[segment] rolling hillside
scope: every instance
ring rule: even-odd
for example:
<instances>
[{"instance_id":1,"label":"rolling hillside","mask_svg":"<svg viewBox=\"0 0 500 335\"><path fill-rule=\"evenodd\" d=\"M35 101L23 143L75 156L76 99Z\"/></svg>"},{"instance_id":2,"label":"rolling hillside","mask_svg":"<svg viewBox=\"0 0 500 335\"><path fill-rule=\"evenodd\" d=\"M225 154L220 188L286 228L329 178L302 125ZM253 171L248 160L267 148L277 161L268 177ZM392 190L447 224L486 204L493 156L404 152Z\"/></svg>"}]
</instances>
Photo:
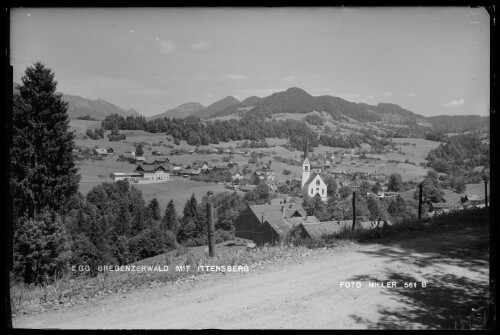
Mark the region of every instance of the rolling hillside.
<instances>
[{"instance_id":1,"label":"rolling hillside","mask_svg":"<svg viewBox=\"0 0 500 335\"><path fill-rule=\"evenodd\" d=\"M175 108L160 114L152 116L147 118L147 120L154 120L154 119L167 117L168 118L184 118L195 114L204 109L204 106L196 102L188 102L190 103L183 104Z\"/></svg>"},{"instance_id":2,"label":"rolling hillside","mask_svg":"<svg viewBox=\"0 0 500 335\"><path fill-rule=\"evenodd\" d=\"M114 114L118 114L125 117L130 115L133 116L140 116L142 115L133 109L126 110L119 107L107 101L102 99L94 100L84 98L79 96L69 95L63 94L62 99L68 103L68 113L70 118L73 119L87 115L98 120L102 120L108 115Z\"/></svg>"},{"instance_id":3,"label":"rolling hillside","mask_svg":"<svg viewBox=\"0 0 500 335\"><path fill-rule=\"evenodd\" d=\"M222 110L237 105L241 102L235 98L231 96L229 96L217 102L216 102L201 110L194 114L192 115L201 118L209 118L213 116Z\"/></svg>"}]
</instances>

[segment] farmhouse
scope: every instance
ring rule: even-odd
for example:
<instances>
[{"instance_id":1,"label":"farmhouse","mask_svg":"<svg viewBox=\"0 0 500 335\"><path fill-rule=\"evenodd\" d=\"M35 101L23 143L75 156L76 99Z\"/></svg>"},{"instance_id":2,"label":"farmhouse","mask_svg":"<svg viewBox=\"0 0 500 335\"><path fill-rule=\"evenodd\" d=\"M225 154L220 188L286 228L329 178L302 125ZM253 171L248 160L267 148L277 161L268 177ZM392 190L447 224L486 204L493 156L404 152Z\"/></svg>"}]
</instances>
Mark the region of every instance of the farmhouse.
<instances>
[{"instance_id":1,"label":"farmhouse","mask_svg":"<svg viewBox=\"0 0 500 335\"><path fill-rule=\"evenodd\" d=\"M115 172L110 174L110 179L111 177L114 181L125 180L137 180L141 178L142 178L142 174L138 172Z\"/></svg>"},{"instance_id":2,"label":"farmhouse","mask_svg":"<svg viewBox=\"0 0 500 335\"><path fill-rule=\"evenodd\" d=\"M258 176L259 179L262 180L274 181L275 180L275 176L273 171L256 171L255 170L254 175Z\"/></svg>"},{"instance_id":3,"label":"farmhouse","mask_svg":"<svg viewBox=\"0 0 500 335\"><path fill-rule=\"evenodd\" d=\"M135 152L131 151L126 151L125 153L124 151L123 157L126 158L135 158Z\"/></svg>"},{"instance_id":4,"label":"farmhouse","mask_svg":"<svg viewBox=\"0 0 500 335\"><path fill-rule=\"evenodd\" d=\"M238 171L237 173L232 175L232 180L239 180L243 178L243 177Z\"/></svg>"},{"instance_id":5,"label":"farmhouse","mask_svg":"<svg viewBox=\"0 0 500 335\"><path fill-rule=\"evenodd\" d=\"M450 211L450 205L447 203L431 203L429 210L429 212L433 213L434 214L439 214L446 213Z\"/></svg>"},{"instance_id":6,"label":"farmhouse","mask_svg":"<svg viewBox=\"0 0 500 335\"><path fill-rule=\"evenodd\" d=\"M172 173L176 175L182 174L181 173L183 169L182 167L178 166L174 166L172 169Z\"/></svg>"},{"instance_id":7,"label":"farmhouse","mask_svg":"<svg viewBox=\"0 0 500 335\"><path fill-rule=\"evenodd\" d=\"M241 239L245 241L250 240L259 245L267 243L272 244L282 242L286 237L292 227L304 223L319 223L315 217L308 216L300 204L290 203L289 204L273 205L257 205L249 206L238 215L234 222L235 230L235 240Z\"/></svg>"},{"instance_id":8,"label":"farmhouse","mask_svg":"<svg viewBox=\"0 0 500 335\"><path fill-rule=\"evenodd\" d=\"M200 175L201 171L201 169L197 168L188 168L182 171L182 175L187 176L193 176Z\"/></svg>"},{"instance_id":9,"label":"farmhouse","mask_svg":"<svg viewBox=\"0 0 500 335\"><path fill-rule=\"evenodd\" d=\"M149 165L138 165L136 169L136 171L140 173L144 179L149 180L164 180L166 181L170 179L169 169L162 165L155 166Z\"/></svg>"},{"instance_id":10,"label":"farmhouse","mask_svg":"<svg viewBox=\"0 0 500 335\"><path fill-rule=\"evenodd\" d=\"M96 156L106 158L108 155L108 153L106 149L102 149L96 148L93 150L93 154Z\"/></svg>"},{"instance_id":11,"label":"farmhouse","mask_svg":"<svg viewBox=\"0 0 500 335\"><path fill-rule=\"evenodd\" d=\"M192 165L194 169L194 167L201 169L203 171L205 171L209 169L208 164L208 162L199 160L195 160Z\"/></svg>"}]
</instances>

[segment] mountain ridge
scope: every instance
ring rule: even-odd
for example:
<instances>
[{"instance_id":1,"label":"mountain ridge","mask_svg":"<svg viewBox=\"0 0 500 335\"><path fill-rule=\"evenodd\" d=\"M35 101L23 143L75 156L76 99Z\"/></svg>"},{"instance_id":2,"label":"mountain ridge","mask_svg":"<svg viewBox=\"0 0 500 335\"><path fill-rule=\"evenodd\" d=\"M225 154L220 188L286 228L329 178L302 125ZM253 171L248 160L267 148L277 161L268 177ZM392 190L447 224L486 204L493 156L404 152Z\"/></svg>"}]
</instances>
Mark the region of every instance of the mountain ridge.
<instances>
[{"instance_id":1,"label":"mountain ridge","mask_svg":"<svg viewBox=\"0 0 500 335\"><path fill-rule=\"evenodd\" d=\"M148 117L147 116L147 120L152 120L165 117L170 118L182 118L186 117L191 116L196 113L205 108L203 105L197 102L189 102L180 105L174 108L162 113Z\"/></svg>"}]
</instances>

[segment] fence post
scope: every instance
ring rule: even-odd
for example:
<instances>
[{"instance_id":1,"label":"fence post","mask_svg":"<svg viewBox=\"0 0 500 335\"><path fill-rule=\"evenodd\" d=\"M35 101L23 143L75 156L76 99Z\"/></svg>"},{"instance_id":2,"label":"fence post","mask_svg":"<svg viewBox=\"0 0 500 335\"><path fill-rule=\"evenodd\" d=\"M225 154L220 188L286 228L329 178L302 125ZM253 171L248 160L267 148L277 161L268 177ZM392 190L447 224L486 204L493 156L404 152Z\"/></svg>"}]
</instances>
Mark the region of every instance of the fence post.
<instances>
[{"instance_id":1,"label":"fence post","mask_svg":"<svg viewBox=\"0 0 500 335\"><path fill-rule=\"evenodd\" d=\"M484 180L485 186L485 208L488 208L488 200L487 185L487 181L486 179Z\"/></svg>"},{"instance_id":2,"label":"fence post","mask_svg":"<svg viewBox=\"0 0 500 335\"><path fill-rule=\"evenodd\" d=\"M418 214L418 218L419 220L421 219L421 215L422 199L423 187L423 183L421 183L419 187L419 197Z\"/></svg>"},{"instance_id":3,"label":"fence post","mask_svg":"<svg viewBox=\"0 0 500 335\"><path fill-rule=\"evenodd\" d=\"M214 258L215 254L215 244L214 227L213 208L213 204L211 200L212 191L208 191L207 193L208 197L207 202L207 212L208 240L209 256Z\"/></svg>"},{"instance_id":4,"label":"fence post","mask_svg":"<svg viewBox=\"0 0 500 335\"><path fill-rule=\"evenodd\" d=\"M355 199L356 193L357 192L353 191L352 202L353 216L353 220L352 229L354 232L355 228L356 220L356 216Z\"/></svg>"}]
</instances>

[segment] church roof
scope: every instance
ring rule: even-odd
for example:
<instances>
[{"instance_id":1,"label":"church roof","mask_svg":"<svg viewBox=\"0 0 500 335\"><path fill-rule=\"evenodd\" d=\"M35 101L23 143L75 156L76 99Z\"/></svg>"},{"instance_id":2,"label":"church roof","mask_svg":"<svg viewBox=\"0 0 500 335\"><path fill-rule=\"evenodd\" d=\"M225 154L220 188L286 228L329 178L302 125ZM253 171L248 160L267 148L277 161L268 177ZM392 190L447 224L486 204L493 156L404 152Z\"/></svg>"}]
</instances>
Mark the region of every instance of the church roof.
<instances>
[{"instance_id":1,"label":"church roof","mask_svg":"<svg viewBox=\"0 0 500 335\"><path fill-rule=\"evenodd\" d=\"M318 173L314 172L310 175L310 176L308 180L306 182L303 187L303 189L308 187L312 182L315 178L317 176L319 176L321 180L322 180Z\"/></svg>"}]
</instances>

